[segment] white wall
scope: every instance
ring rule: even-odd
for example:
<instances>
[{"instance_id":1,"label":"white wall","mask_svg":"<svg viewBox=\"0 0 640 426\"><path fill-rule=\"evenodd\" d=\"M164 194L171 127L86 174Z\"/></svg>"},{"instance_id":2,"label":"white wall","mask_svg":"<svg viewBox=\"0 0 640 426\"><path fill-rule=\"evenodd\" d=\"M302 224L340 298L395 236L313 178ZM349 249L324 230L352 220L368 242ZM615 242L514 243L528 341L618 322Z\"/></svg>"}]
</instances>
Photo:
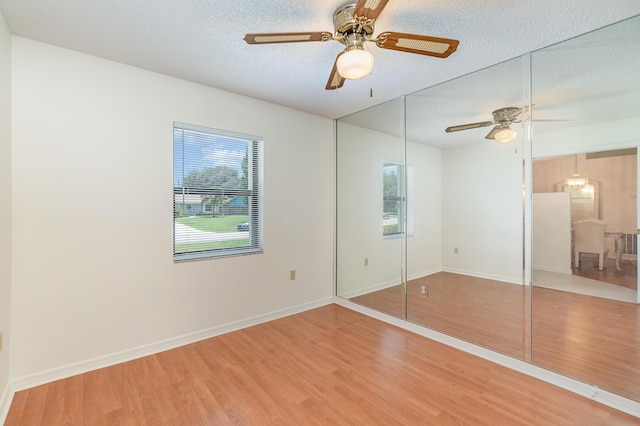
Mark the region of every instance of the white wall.
<instances>
[{"instance_id":1,"label":"white wall","mask_svg":"<svg viewBox=\"0 0 640 426\"><path fill-rule=\"evenodd\" d=\"M523 284L523 234L522 151L517 141L505 144L490 141L480 144L443 150L443 259L445 270L492 279Z\"/></svg>"},{"instance_id":2,"label":"white wall","mask_svg":"<svg viewBox=\"0 0 640 426\"><path fill-rule=\"evenodd\" d=\"M400 280L401 242L399 238L383 239L382 168L385 161L402 162L401 139L375 131L342 123L338 123L337 153L337 294L346 297L351 297L391 285L399 284ZM364 258L368 258L368 267L364 263Z\"/></svg>"},{"instance_id":3,"label":"white wall","mask_svg":"<svg viewBox=\"0 0 640 426\"><path fill-rule=\"evenodd\" d=\"M572 274L571 261L571 201L569 192L558 192L554 193L534 193L532 197L533 243L533 269L568 274Z\"/></svg>"},{"instance_id":4,"label":"white wall","mask_svg":"<svg viewBox=\"0 0 640 426\"><path fill-rule=\"evenodd\" d=\"M337 159L337 268L338 296L351 297L400 283L402 262L401 238L383 238L382 231L383 206L382 199L382 167L385 162L403 163L403 145L400 138L368 129L339 122L338 126ZM414 178L414 230L407 243L409 279L440 270L442 266L441 249L441 150L412 142L407 142L407 164L413 168ZM364 258L368 258L368 267L364 263Z\"/></svg>"},{"instance_id":5,"label":"white wall","mask_svg":"<svg viewBox=\"0 0 640 426\"><path fill-rule=\"evenodd\" d=\"M422 144L413 142L407 142L407 164L413 167L414 181L413 208L413 234L407 238L407 261L408 279L419 278L442 270L443 265L442 248L442 172L442 150Z\"/></svg>"},{"instance_id":6,"label":"white wall","mask_svg":"<svg viewBox=\"0 0 640 426\"><path fill-rule=\"evenodd\" d=\"M3 395L8 384L10 369L9 363L10 343L10 325L12 258L11 249L12 232L11 227L11 112L11 37L1 12L0 15L0 201L0 330L3 334L4 346L0 353L0 421L2 417Z\"/></svg>"},{"instance_id":7,"label":"white wall","mask_svg":"<svg viewBox=\"0 0 640 426\"><path fill-rule=\"evenodd\" d=\"M38 374L44 371L221 325L294 307L329 301L332 294L332 124L330 120L29 40L15 37L13 47L13 229L12 378ZM172 125L174 121L263 136L265 141L265 169L264 254L176 264L172 261ZM297 269L297 281L289 281L290 269Z\"/></svg>"}]
</instances>

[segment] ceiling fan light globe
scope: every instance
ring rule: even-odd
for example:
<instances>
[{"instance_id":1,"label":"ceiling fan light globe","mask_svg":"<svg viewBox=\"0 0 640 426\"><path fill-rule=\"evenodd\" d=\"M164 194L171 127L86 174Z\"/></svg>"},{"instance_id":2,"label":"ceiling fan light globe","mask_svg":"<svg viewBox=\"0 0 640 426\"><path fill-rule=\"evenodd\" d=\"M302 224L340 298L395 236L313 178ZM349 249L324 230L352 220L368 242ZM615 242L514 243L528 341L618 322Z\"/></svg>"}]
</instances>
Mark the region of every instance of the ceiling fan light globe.
<instances>
[{"instance_id":1,"label":"ceiling fan light globe","mask_svg":"<svg viewBox=\"0 0 640 426\"><path fill-rule=\"evenodd\" d=\"M336 64L338 72L343 78L353 80L359 79L366 76L371 72L374 60L370 52L360 49L352 49L341 54L337 60Z\"/></svg>"},{"instance_id":2,"label":"ceiling fan light globe","mask_svg":"<svg viewBox=\"0 0 640 426\"><path fill-rule=\"evenodd\" d=\"M504 128L495 133L494 138L497 142L504 143L508 143L515 139L517 136L517 132L509 127L510 126L508 126Z\"/></svg>"}]
</instances>

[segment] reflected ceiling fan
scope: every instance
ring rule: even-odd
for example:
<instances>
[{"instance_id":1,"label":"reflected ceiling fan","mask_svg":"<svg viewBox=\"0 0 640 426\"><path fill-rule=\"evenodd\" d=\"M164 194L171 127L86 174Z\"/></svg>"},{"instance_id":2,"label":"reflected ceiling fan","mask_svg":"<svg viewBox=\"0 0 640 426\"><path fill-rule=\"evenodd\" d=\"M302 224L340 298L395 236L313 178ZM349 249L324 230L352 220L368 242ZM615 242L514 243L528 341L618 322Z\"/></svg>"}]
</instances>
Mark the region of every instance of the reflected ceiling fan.
<instances>
[{"instance_id":1,"label":"reflected ceiling fan","mask_svg":"<svg viewBox=\"0 0 640 426\"><path fill-rule=\"evenodd\" d=\"M459 43L457 40L394 32L386 32L379 34L377 38L372 38L374 30L374 23L386 5L389 0L358 0L358 2L348 2L339 7L334 13L333 19L334 27L334 34L327 32L264 33L246 34L244 40L250 44L282 43L337 40L347 46L337 57L326 86L326 90L333 90L342 87L346 79L358 79L370 74L373 64L373 57L369 51L364 49L365 42L374 42L378 47L388 49L437 57L446 58L456 50Z\"/></svg>"},{"instance_id":2,"label":"reflected ceiling fan","mask_svg":"<svg viewBox=\"0 0 640 426\"><path fill-rule=\"evenodd\" d=\"M487 139L493 139L502 143L507 143L513 140L517 136L517 132L510 127L511 124L522 122L522 114L528 112L528 106L523 108L511 107L500 108L492 112L493 121L487 121L460 125L447 127L445 130L447 133L478 128L494 125L493 129L484 137Z\"/></svg>"}]
</instances>

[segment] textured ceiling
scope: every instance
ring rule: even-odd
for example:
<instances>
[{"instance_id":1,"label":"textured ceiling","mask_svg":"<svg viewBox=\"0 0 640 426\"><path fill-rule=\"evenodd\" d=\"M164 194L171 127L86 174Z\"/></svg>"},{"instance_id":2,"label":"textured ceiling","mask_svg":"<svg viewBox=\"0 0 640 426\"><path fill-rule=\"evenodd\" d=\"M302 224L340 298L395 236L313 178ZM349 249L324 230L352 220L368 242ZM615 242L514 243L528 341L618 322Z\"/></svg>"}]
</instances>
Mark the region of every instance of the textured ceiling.
<instances>
[{"instance_id":1,"label":"textured ceiling","mask_svg":"<svg viewBox=\"0 0 640 426\"><path fill-rule=\"evenodd\" d=\"M249 46L242 40L246 32L332 31L332 14L342 1L284 0L0 0L0 7L10 29L14 34L275 103L329 118L338 118L500 62L640 13L640 0L615 0L609 3L598 0L487 0L482 2L469 0L391 0L377 21L375 35L383 31L396 31L458 39L460 43L458 50L448 60L381 49L369 42L375 61L373 73L365 79L346 82L342 89L330 92L324 89L335 58L343 47L337 41Z\"/></svg>"},{"instance_id":2,"label":"textured ceiling","mask_svg":"<svg viewBox=\"0 0 640 426\"><path fill-rule=\"evenodd\" d=\"M484 137L493 127L485 127L450 133L444 131L447 126L490 121L494 110L506 107L521 107L533 103L532 115L535 135L566 129L586 128L592 125L612 125L615 130L620 121L640 117L640 15L533 52L531 56L527 55L512 59L414 93L406 97L406 137L411 140L442 148L488 142ZM391 101L345 117L341 121L400 137L402 120L400 102ZM637 129L628 135L628 140L638 140L638 133ZM516 125L522 135L525 131L521 125Z\"/></svg>"}]
</instances>

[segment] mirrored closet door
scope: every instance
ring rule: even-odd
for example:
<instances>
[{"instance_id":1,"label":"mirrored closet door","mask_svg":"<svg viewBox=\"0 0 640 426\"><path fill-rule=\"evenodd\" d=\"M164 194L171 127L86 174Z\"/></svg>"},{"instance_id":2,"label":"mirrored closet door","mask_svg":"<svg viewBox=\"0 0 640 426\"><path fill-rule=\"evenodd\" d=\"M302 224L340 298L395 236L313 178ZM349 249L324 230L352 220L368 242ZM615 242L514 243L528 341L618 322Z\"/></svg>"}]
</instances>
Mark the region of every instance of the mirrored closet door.
<instances>
[{"instance_id":1,"label":"mirrored closet door","mask_svg":"<svg viewBox=\"0 0 640 426\"><path fill-rule=\"evenodd\" d=\"M638 217L637 198L637 147L640 143L640 18L637 17L532 53L532 89L534 129L533 148L533 308L532 363L640 401L640 312L638 303L637 244Z\"/></svg>"},{"instance_id":2,"label":"mirrored closet door","mask_svg":"<svg viewBox=\"0 0 640 426\"><path fill-rule=\"evenodd\" d=\"M337 295L352 301L426 327L517 358L594 386L594 395L601 388L640 402L640 301L637 270L638 200L638 149L640 139L640 18L636 17L337 120Z\"/></svg>"},{"instance_id":3,"label":"mirrored closet door","mask_svg":"<svg viewBox=\"0 0 640 426\"><path fill-rule=\"evenodd\" d=\"M388 314L401 318L406 318L406 298L405 287L406 279L405 256L406 206L405 147L403 139L404 127L404 99L400 98L338 120L336 129L337 133L337 206L336 263L337 295Z\"/></svg>"},{"instance_id":4,"label":"mirrored closet door","mask_svg":"<svg viewBox=\"0 0 640 426\"><path fill-rule=\"evenodd\" d=\"M408 279L407 292L407 320L522 359L529 359L529 286L524 282L523 229L523 161L529 126L528 58L517 58L421 91L407 97L407 166L412 172L413 187L408 194L414 200L409 210L416 218L407 238Z\"/></svg>"}]
</instances>

